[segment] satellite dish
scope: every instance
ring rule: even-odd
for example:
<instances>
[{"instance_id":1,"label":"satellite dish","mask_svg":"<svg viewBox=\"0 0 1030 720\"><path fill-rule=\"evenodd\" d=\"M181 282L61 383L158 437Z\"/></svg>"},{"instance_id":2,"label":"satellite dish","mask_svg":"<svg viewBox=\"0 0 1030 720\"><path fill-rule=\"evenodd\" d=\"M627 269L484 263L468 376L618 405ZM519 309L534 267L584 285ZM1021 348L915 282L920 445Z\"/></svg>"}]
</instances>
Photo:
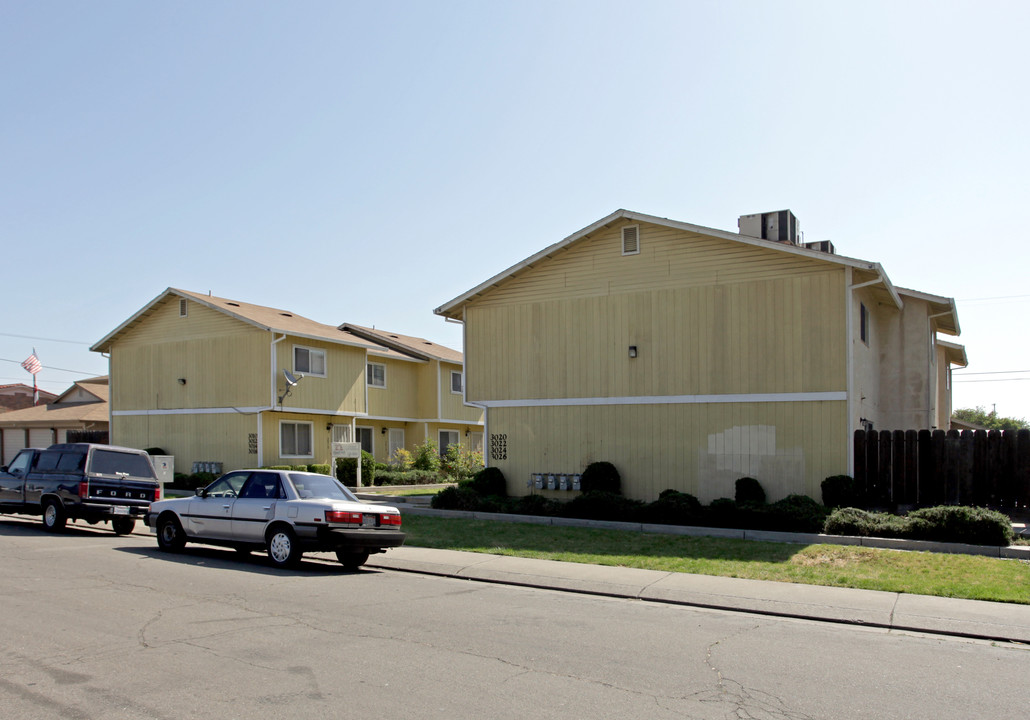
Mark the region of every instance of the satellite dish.
<instances>
[{"instance_id":1,"label":"satellite dish","mask_svg":"<svg viewBox=\"0 0 1030 720\"><path fill-rule=\"evenodd\" d=\"M286 383L283 393L278 397L278 404L281 406L286 397L291 394L291 389L298 384L299 380L304 378L303 374L296 378L289 370L285 369L284 368L283 373Z\"/></svg>"}]
</instances>

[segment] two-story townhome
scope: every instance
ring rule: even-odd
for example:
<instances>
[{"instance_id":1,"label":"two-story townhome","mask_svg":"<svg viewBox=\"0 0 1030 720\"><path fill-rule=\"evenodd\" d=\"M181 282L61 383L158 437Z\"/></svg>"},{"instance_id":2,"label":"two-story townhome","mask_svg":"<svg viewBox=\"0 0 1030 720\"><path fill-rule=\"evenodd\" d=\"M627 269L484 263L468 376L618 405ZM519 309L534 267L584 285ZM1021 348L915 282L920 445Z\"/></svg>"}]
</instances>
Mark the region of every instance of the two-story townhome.
<instances>
[{"instance_id":1,"label":"two-story townhome","mask_svg":"<svg viewBox=\"0 0 1030 720\"><path fill-rule=\"evenodd\" d=\"M938 341L937 334L959 334L956 306L952 299L895 287L880 264L836 255L830 242L803 244L790 211L741 217L737 233L619 210L511 267L436 309L436 314L464 323L465 400L486 408L486 462L505 471L511 493L537 492L526 485L534 473L579 473L592 461L609 460L620 470L625 494L649 501L668 488L692 493L705 502L734 495L734 482L745 475L759 479L772 501L796 492L819 499L822 479L852 470L853 430L946 427L950 408L950 366L966 364L962 347Z\"/></svg>"},{"instance_id":2,"label":"two-story townhome","mask_svg":"<svg viewBox=\"0 0 1030 720\"><path fill-rule=\"evenodd\" d=\"M176 469L188 472L198 463L215 463L220 470L269 465L327 463L331 457L331 442L366 440L371 375L377 365L415 366L424 360L367 339L340 326L322 324L288 311L177 289L170 287L91 348L109 356L111 384L111 440L118 444L140 448L157 447L175 458ZM397 372L396 393L418 392L417 386L406 387ZM378 459L387 460L385 445ZM418 418L436 422L436 416Z\"/></svg>"},{"instance_id":3,"label":"two-story townhome","mask_svg":"<svg viewBox=\"0 0 1030 720\"><path fill-rule=\"evenodd\" d=\"M452 444L482 453L484 409L465 404L463 390L463 358L460 352L425 339L346 323L340 328L392 351L388 356L370 350L366 382L368 389L368 415L356 423L356 440L380 462L393 457L396 448L409 448L428 439L435 441L442 456Z\"/></svg>"}]
</instances>

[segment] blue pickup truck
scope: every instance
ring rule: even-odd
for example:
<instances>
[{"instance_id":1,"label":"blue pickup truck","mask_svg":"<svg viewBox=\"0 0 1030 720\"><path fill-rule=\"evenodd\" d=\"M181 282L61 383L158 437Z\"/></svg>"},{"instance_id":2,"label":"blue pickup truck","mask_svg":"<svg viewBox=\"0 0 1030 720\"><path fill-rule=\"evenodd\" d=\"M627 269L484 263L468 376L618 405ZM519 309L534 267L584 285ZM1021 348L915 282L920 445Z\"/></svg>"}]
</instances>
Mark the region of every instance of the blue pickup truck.
<instances>
[{"instance_id":1,"label":"blue pickup truck","mask_svg":"<svg viewBox=\"0 0 1030 720\"><path fill-rule=\"evenodd\" d=\"M160 486L148 455L142 450L106 445L83 443L55 444L46 449L27 448L20 451L7 466L0 468L0 512L41 515L45 531L57 532L63 530L68 519L82 519L92 524L109 520L116 534L132 533L137 518L143 517L149 509L150 503L160 499Z\"/></svg>"}]
</instances>

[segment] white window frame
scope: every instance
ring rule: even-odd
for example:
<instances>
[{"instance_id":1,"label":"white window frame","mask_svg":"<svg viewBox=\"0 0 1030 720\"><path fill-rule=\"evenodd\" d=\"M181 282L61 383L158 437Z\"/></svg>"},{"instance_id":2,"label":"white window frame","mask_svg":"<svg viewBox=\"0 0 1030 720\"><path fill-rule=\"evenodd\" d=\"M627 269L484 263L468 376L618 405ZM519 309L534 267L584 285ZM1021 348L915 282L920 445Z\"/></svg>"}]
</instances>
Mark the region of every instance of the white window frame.
<instances>
[{"instance_id":1,"label":"white window frame","mask_svg":"<svg viewBox=\"0 0 1030 720\"><path fill-rule=\"evenodd\" d=\"M302 374L306 377L327 377L327 352L323 349L300 345L293 345L292 358L293 370L295 374ZM304 370L299 368L297 362L297 355L300 350L306 351L309 355L308 360L309 370ZM322 371L321 373L310 370L312 354L317 354L322 356Z\"/></svg>"},{"instance_id":2,"label":"white window frame","mask_svg":"<svg viewBox=\"0 0 1030 720\"><path fill-rule=\"evenodd\" d=\"M288 421L284 420L279 422L279 456L282 458L314 458L314 438L313 423L309 421ZM288 425L293 427L306 426L308 430L309 453L305 454L286 454L283 441L283 434L284 430ZM295 435L294 440L295 445L297 439Z\"/></svg>"},{"instance_id":3,"label":"white window frame","mask_svg":"<svg viewBox=\"0 0 1030 720\"><path fill-rule=\"evenodd\" d=\"M441 458L445 457L446 447L441 437L442 434L447 433L453 433L456 441L447 445L458 445L460 449L461 436L459 431L455 429L444 429L442 428L437 431L438 451Z\"/></svg>"},{"instance_id":4,"label":"white window frame","mask_svg":"<svg viewBox=\"0 0 1030 720\"><path fill-rule=\"evenodd\" d=\"M384 363L373 362L369 361L366 365L366 383L368 387L373 388L385 389L387 387L386 372L387 369ZM382 384L374 384L375 379L373 370L374 366L382 369Z\"/></svg>"},{"instance_id":5,"label":"white window frame","mask_svg":"<svg viewBox=\"0 0 1030 720\"><path fill-rule=\"evenodd\" d=\"M332 442L351 442L352 432L351 424L334 424L332 431Z\"/></svg>"},{"instance_id":6,"label":"white window frame","mask_svg":"<svg viewBox=\"0 0 1030 720\"><path fill-rule=\"evenodd\" d=\"M460 395L463 394L464 387L463 376L463 372L459 371L451 371L450 376L450 388L452 394ZM455 383L455 376L457 376L459 386L456 391L454 385Z\"/></svg>"},{"instance_id":7,"label":"white window frame","mask_svg":"<svg viewBox=\"0 0 1030 720\"><path fill-rule=\"evenodd\" d=\"M355 442L361 443L361 436L362 432L368 432L370 450L365 451L370 453L375 458L375 428L371 426L355 426Z\"/></svg>"}]
</instances>

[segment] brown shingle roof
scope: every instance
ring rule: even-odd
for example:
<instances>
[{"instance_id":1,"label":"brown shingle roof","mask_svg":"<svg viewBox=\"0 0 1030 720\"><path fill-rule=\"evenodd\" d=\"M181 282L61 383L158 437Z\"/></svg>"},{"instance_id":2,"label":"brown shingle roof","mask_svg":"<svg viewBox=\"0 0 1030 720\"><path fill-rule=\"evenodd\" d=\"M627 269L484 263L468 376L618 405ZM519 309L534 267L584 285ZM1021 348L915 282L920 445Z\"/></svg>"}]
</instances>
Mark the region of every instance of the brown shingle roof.
<instances>
[{"instance_id":1,"label":"brown shingle roof","mask_svg":"<svg viewBox=\"0 0 1030 720\"><path fill-rule=\"evenodd\" d=\"M461 352L419 337L404 335L383 330L345 323L341 327L374 342L395 348L401 352L413 354L420 357L436 359L457 364L463 364L463 356Z\"/></svg>"}]
</instances>

